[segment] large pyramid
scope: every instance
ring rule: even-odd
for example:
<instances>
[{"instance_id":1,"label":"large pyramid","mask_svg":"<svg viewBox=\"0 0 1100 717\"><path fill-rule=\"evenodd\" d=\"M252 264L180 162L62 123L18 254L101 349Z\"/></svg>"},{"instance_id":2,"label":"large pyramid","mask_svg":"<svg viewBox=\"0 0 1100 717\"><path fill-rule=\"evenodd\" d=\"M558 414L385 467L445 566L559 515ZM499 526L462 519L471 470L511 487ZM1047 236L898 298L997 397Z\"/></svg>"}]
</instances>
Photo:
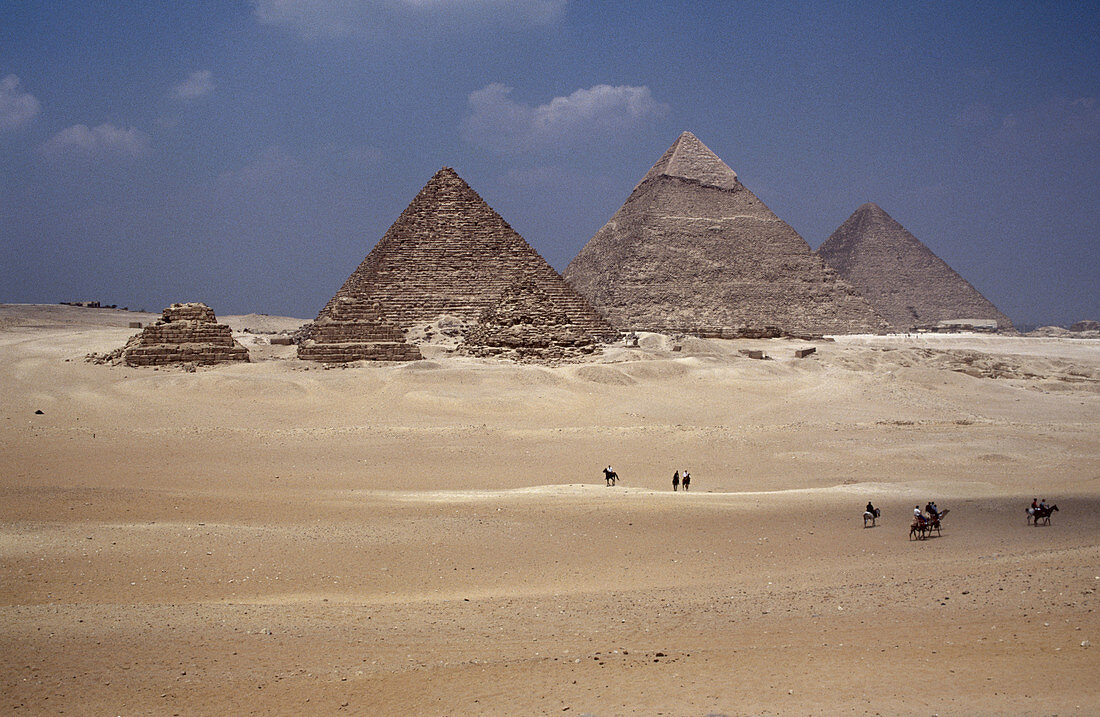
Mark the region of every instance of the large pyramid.
<instances>
[{"instance_id":1,"label":"large pyramid","mask_svg":"<svg viewBox=\"0 0 1100 717\"><path fill-rule=\"evenodd\" d=\"M887 324L856 291L813 254L808 244L739 181L736 174L690 132L684 132L652 167L614 216L585 246L564 272L565 280L620 329L730 336L874 332L887 330Z\"/></svg>"},{"instance_id":2,"label":"large pyramid","mask_svg":"<svg viewBox=\"0 0 1100 717\"><path fill-rule=\"evenodd\" d=\"M618 333L580 296L566 285L559 274L453 170L444 166L428 182L321 312L298 356L323 360L331 353L316 346L330 342L353 345L359 337L347 318L358 314L348 307L369 306L370 320L363 323L364 335L377 340L379 325L393 326L402 332L431 322L445 315L472 326L503 300L514 303L516 286L537 289L529 300L546 303L545 311L557 317L555 341L559 343L564 327L582 343L611 339ZM340 330L328 337L322 327L338 323ZM532 349L546 348L547 343L538 339Z\"/></svg>"},{"instance_id":3,"label":"large pyramid","mask_svg":"<svg viewBox=\"0 0 1100 717\"><path fill-rule=\"evenodd\" d=\"M851 284L898 330L947 322L965 322L973 320L996 320L998 330L1013 330L1010 320L969 283L876 204L866 203L859 207L817 250L817 254Z\"/></svg>"}]
</instances>

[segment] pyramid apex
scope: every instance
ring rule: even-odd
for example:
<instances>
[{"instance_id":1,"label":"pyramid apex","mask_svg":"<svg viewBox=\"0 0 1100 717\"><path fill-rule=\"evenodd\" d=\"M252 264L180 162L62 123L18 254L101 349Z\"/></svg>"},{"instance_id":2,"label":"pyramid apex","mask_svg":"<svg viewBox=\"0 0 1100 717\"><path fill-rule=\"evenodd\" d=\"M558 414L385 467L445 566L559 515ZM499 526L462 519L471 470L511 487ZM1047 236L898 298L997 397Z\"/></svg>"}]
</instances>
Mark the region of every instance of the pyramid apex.
<instances>
[{"instance_id":1,"label":"pyramid apex","mask_svg":"<svg viewBox=\"0 0 1100 717\"><path fill-rule=\"evenodd\" d=\"M890 215L877 204L873 202L866 202L859 206L854 214L858 215L869 214L891 218Z\"/></svg>"},{"instance_id":2,"label":"pyramid apex","mask_svg":"<svg viewBox=\"0 0 1100 717\"><path fill-rule=\"evenodd\" d=\"M443 166L433 175L432 179L441 178L456 178L461 179L455 170L448 166Z\"/></svg>"},{"instance_id":3,"label":"pyramid apex","mask_svg":"<svg viewBox=\"0 0 1100 717\"><path fill-rule=\"evenodd\" d=\"M734 189L740 186L736 173L690 131L683 131L669 148L643 178L639 185L660 176L674 177L724 189Z\"/></svg>"},{"instance_id":4,"label":"pyramid apex","mask_svg":"<svg viewBox=\"0 0 1100 717\"><path fill-rule=\"evenodd\" d=\"M455 191L473 191L465 180L452 168L448 166L443 166L433 175L424 186L421 191L430 190L432 191L447 188L451 188Z\"/></svg>"}]
</instances>

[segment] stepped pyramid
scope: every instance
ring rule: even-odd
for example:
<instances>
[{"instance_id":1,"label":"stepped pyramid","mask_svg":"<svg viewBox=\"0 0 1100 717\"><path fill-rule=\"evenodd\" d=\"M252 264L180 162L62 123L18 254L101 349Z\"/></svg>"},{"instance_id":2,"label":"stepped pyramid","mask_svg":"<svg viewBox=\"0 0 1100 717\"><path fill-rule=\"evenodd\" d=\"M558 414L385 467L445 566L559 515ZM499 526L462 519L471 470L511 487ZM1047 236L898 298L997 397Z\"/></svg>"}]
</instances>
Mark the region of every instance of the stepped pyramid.
<instances>
[{"instance_id":1,"label":"stepped pyramid","mask_svg":"<svg viewBox=\"0 0 1100 717\"><path fill-rule=\"evenodd\" d=\"M298 358L333 363L343 363L359 360L411 361L421 359L422 355L417 347L407 343L403 332L383 317L379 306L366 300L350 297L339 297L329 305L329 311L318 317L311 328L308 338L298 345Z\"/></svg>"},{"instance_id":2,"label":"stepped pyramid","mask_svg":"<svg viewBox=\"0 0 1100 717\"><path fill-rule=\"evenodd\" d=\"M998 330L1013 330L1010 320L969 283L882 209L872 202L859 207L817 250L817 254L851 284L898 330L908 330L916 326L934 325L942 321L996 320Z\"/></svg>"},{"instance_id":3,"label":"stepped pyramid","mask_svg":"<svg viewBox=\"0 0 1100 717\"><path fill-rule=\"evenodd\" d=\"M131 338L125 346L117 352L117 357L129 366L157 366L181 363L212 364L235 361L249 362L249 355L246 348L233 339L229 326L217 323L214 311L203 302L175 303L163 310L162 318ZM108 354L108 359L117 358L112 354Z\"/></svg>"},{"instance_id":4,"label":"stepped pyramid","mask_svg":"<svg viewBox=\"0 0 1100 717\"><path fill-rule=\"evenodd\" d=\"M807 243L738 180L736 173L690 132L684 132L640 181L622 207L577 255L564 272L565 280L621 330L645 330L728 337L885 331L888 325L855 290L815 257Z\"/></svg>"},{"instance_id":5,"label":"stepped pyramid","mask_svg":"<svg viewBox=\"0 0 1100 717\"><path fill-rule=\"evenodd\" d=\"M365 334L374 330L380 320L401 331L432 322L444 314L474 326L486 310L498 304L504 292L519 285L538 288L537 297L564 320L571 330L589 342L611 339L618 334L586 301L566 285L559 274L516 232L490 206L451 169L444 166L426 184L319 315L304 345L311 350L299 352L300 358L312 358L311 352L323 355L315 346L327 343L354 343L357 339L353 326L345 326L337 336L329 337L322 328L328 323L343 321L343 304L369 305L377 316L362 327Z\"/></svg>"}]
</instances>

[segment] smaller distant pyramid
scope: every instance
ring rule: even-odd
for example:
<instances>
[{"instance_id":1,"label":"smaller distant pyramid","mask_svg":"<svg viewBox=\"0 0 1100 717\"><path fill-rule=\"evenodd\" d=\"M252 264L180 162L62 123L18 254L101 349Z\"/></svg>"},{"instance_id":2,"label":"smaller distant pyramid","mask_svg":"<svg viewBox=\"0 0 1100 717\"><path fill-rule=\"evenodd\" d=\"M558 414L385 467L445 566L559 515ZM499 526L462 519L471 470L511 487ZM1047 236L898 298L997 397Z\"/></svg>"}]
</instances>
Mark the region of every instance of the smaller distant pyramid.
<instances>
[{"instance_id":1,"label":"smaller distant pyramid","mask_svg":"<svg viewBox=\"0 0 1100 717\"><path fill-rule=\"evenodd\" d=\"M163 311L162 318L133 337L120 351L119 356L124 363L131 366L156 366L187 363L204 364L238 361L250 361L247 349L234 339L229 326L217 323L214 311L203 302L189 303L174 303Z\"/></svg>"},{"instance_id":2,"label":"smaller distant pyramid","mask_svg":"<svg viewBox=\"0 0 1100 717\"><path fill-rule=\"evenodd\" d=\"M593 353L596 341L590 334L573 324L567 312L558 307L549 295L530 280L518 280L504 290L494 304L483 311L476 326L467 335L463 350L470 355L504 357L519 360L562 360Z\"/></svg>"},{"instance_id":3,"label":"smaller distant pyramid","mask_svg":"<svg viewBox=\"0 0 1100 717\"><path fill-rule=\"evenodd\" d=\"M944 324L981 324L995 319L999 331L1013 330L1010 320L968 282L875 203L864 203L817 249L817 254L846 281L855 287L896 330L903 331L917 327Z\"/></svg>"},{"instance_id":4,"label":"smaller distant pyramid","mask_svg":"<svg viewBox=\"0 0 1100 717\"><path fill-rule=\"evenodd\" d=\"M312 326L308 338L298 346L298 358L332 363L344 363L361 360L390 361L409 361L422 359L421 350L407 342L403 332L382 316L377 304L352 297L338 297L331 305L329 311L317 319Z\"/></svg>"},{"instance_id":5,"label":"smaller distant pyramid","mask_svg":"<svg viewBox=\"0 0 1100 717\"><path fill-rule=\"evenodd\" d=\"M540 318L526 327L532 330L504 329L502 322L476 334L484 350L492 347L494 341L526 341L532 351L562 346L574 334L591 343L612 339L618 332L579 295L566 284L558 273L451 168L443 167L426 184L319 314L299 352L300 358L335 362L340 355L374 359L379 351L402 355L409 349L396 346L399 335L447 317L464 325L475 326L484 316L497 317L504 323L514 301L525 304L527 316ZM533 330L537 325L548 334Z\"/></svg>"}]
</instances>

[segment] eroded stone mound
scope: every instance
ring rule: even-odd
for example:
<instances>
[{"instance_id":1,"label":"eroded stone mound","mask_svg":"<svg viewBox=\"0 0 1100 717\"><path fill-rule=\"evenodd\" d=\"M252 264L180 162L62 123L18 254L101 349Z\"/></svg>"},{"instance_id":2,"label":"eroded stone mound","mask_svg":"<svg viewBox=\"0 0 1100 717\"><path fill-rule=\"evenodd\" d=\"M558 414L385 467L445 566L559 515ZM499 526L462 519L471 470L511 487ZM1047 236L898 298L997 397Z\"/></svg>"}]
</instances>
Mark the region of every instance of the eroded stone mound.
<instances>
[{"instance_id":1,"label":"eroded stone mound","mask_svg":"<svg viewBox=\"0 0 1100 717\"><path fill-rule=\"evenodd\" d=\"M566 360L595 352L598 344L591 334L582 327L574 324L568 312L559 307L547 293L530 280L519 280L507 288L493 305L483 311L476 326L468 332L462 348L463 352L471 355L504 357L522 361L555 361Z\"/></svg>"},{"instance_id":2,"label":"eroded stone mound","mask_svg":"<svg viewBox=\"0 0 1100 717\"><path fill-rule=\"evenodd\" d=\"M359 342L376 330L379 321L402 332L417 331L444 316L453 317L458 325L471 328L508 288L518 286L538 288L540 300L566 317L566 323L595 342L616 337L617 333L584 299L564 283L560 275L471 188L452 169L444 167L432 177L322 311L307 336L317 347L330 342L327 332L331 332L339 344ZM355 326L341 319L342 303L350 300L357 307L371 307L378 318ZM299 353L301 358L326 355L321 348ZM528 337L538 345L548 341L532 332ZM365 332L357 339L356 328Z\"/></svg>"},{"instance_id":3,"label":"eroded stone mound","mask_svg":"<svg viewBox=\"0 0 1100 717\"><path fill-rule=\"evenodd\" d=\"M107 359L117 358L129 366L157 366L177 364L211 364L236 361L250 361L247 349L233 339L231 331L227 325L217 323L214 311L203 302L188 303L174 303L163 311L162 318L155 323L146 327L114 355L108 355Z\"/></svg>"},{"instance_id":4,"label":"eroded stone mound","mask_svg":"<svg viewBox=\"0 0 1100 717\"><path fill-rule=\"evenodd\" d=\"M1100 369L1082 365L1060 358L1031 357L993 354L969 349L939 349L919 347L887 348L875 347L861 350L851 350L837 354L832 360L836 365L856 371L869 371L882 374L900 369L931 369L952 371L986 379L1039 380L1070 384L1077 390L1100 392Z\"/></svg>"},{"instance_id":5,"label":"eroded stone mound","mask_svg":"<svg viewBox=\"0 0 1100 717\"><path fill-rule=\"evenodd\" d=\"M1013 331L1011 321L968 282L876 204L866 203L858 208L817 250L817 254L860 292L897 331L907 331L917 327L929 327L935 330L949 330L953 325L988 331L990 321L996 321L993 331Z\"/></svg>"},{"instance_id":6,"label":"eroded stone mound","mask_svg":"<svg viewBox=\"0 0 1100 717\"><path fill-rule=\"evenodd\" d=\"M330 363L343 363L360 360L389 361L409 361L422 359L420 349L406 342L404 333L382 316L377 304L350 297L338 297L310 328L307 338L299 344L297 349L299 358Z\"/></svg>"},{"instance_id":7,"label":"eroded stone mound","mask_svg":"<svg viewBox=\"0 0 1100 717\"><path fill-rule=\"evenodd\" d=\"M691 133L684 132L645 175L619 210L577 255L564 272L565 280L621 330L729 337L881 332L889 326L855 290L811 252L809 245L738 180L737 174Z\"/></svg>"},{"instance_id":8,"label":"eroded stone mound","mask_svg":"<svg viewBox=\"0 0 1100 717\"><path fill-rule=\"evenodd\" d=\"M1076 322L1069 327L1069 330L1073 332L1100 331L1100 321L1092 320L1082 320Z\"/></svg>"}]
</instances>

